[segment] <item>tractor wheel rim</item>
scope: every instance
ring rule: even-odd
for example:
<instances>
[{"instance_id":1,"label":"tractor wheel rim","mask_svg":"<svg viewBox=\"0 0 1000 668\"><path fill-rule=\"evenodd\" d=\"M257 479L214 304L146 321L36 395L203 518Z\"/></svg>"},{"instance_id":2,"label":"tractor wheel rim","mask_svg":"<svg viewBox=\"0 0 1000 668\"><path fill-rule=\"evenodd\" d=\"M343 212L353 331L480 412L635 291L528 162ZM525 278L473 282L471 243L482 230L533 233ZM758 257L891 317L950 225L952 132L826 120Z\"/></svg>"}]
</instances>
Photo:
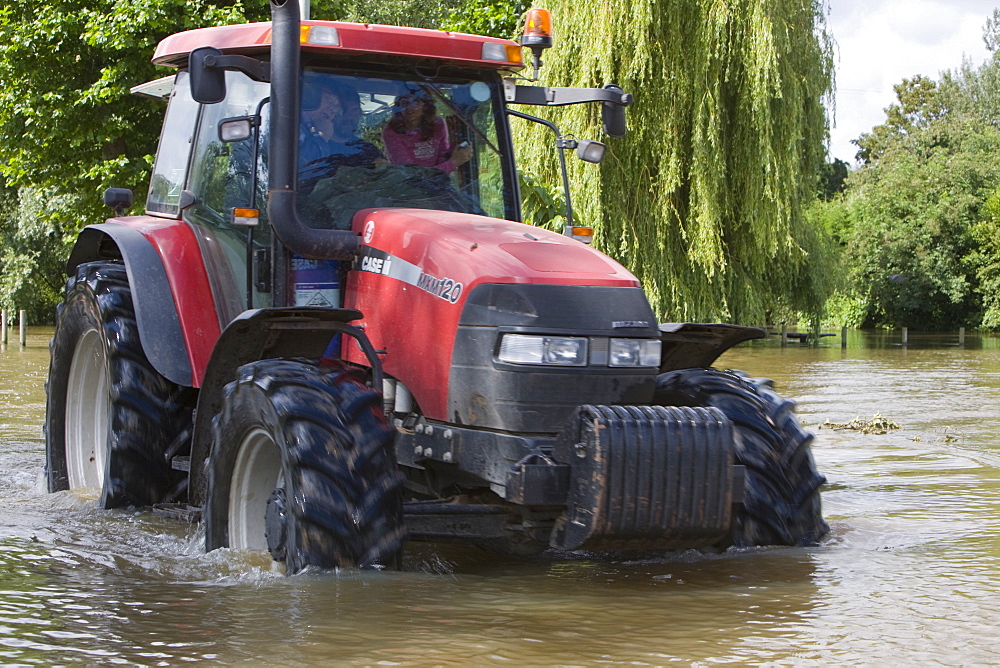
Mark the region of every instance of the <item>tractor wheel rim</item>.
<instances>
[{"instance_id":1,"label":"tractor wheel rim","mask_svg":"<svg viewBox=\"0 0 1000 668\"><path fill-rule=\"evenodd\" d=\"M282 468L280 454L272 436L262 428L256 428L245 436L238 450L231 480L228 515L229 537L229 547L236 549L267 550L266 521L268 501L276 487L280 486Z\"/></svg>"},{"instance_id":2,"label":"tractor wheel rim","mask_svg":"<svg viewBox=\"0 0 1000 668\"><path fill-rule=\"evenodd\" d=\"M90 328L81 335L71 361L66 393L65 451L70 489L95 488L99 490L103 487L110 429L110 379L106 353L101 335L97 329Z\"/></svg>"}]
</instances>

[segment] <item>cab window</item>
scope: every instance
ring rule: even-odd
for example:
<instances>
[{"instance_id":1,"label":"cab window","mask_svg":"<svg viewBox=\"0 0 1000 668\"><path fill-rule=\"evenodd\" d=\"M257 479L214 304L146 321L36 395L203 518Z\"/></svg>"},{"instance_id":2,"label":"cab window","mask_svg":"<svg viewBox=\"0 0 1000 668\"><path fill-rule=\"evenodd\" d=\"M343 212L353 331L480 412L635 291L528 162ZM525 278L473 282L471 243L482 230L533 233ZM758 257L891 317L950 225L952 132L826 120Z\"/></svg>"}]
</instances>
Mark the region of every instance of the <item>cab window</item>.
<instances>
[{"instance_id":1,"label":"cab window","mask_svg":"<svg viewBox=\"0 0 1000 668\"><path fill-rule=\"evenodd\" d=\"M179 205L187 174L194 124L199 105L191 97L187 72L179 72L176 77L163 125L146 204L147 213L175 217L180 213Z\"/></svg>"},{"instance_id":2,"label":"cab window","mask_svg":"<svg viewBox=\"0 0 1000 668\"><path fill-rule=\"evenodd\" d=\"M354 214L365 208L402 207L455 211L502 218L515 217L513 188L506 180L497 129L502 109L498 80L490 82L457 78L431 82L310 68L303 73L299 139L298 190L299 215L308 226L327 229L351 229Z\"/></svg>"}]
</instances>

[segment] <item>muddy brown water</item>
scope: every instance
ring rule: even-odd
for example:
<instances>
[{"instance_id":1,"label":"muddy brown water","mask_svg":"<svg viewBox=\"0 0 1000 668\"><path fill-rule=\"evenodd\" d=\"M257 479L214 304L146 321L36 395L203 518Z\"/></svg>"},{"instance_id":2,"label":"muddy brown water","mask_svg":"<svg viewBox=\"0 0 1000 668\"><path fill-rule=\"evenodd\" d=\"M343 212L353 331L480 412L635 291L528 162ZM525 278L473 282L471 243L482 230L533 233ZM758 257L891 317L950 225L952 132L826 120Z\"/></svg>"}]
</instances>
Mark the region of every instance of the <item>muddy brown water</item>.
<instances>
[{"instance_id":1,"label":"muddy brown water","mask_svg":"<svg viewBox=\"0 0 1000 668\"><path fill-rule=\"evenodd\" d=\"M299 665L502 665L827 664L1000 664L1000 339L968 336L962 349L956 337L911 335L906 349L896 337L852 333L847 351L833 338L820 347L744 347L727 353L719 364L774 378L780 393L798 400L800 417L818 434L813 447L819 469L829 478L822 500L833 533L819 547L746 550L719 554L684 553L633 561L604 561L584 555L565 561L500 559L475 550L411 545L402 572L325 574L285 578L261 558L222 551L204 554L198 528L158 519L145 512L99 511L92 501L70 493L47 494L42 483L44 388L51 329L30 329L27 347L0 348L0 664L177 664L191 662ZM883 436L816 427L876 413L898 422L903 429Z\"/></svg>"}]
</instances>

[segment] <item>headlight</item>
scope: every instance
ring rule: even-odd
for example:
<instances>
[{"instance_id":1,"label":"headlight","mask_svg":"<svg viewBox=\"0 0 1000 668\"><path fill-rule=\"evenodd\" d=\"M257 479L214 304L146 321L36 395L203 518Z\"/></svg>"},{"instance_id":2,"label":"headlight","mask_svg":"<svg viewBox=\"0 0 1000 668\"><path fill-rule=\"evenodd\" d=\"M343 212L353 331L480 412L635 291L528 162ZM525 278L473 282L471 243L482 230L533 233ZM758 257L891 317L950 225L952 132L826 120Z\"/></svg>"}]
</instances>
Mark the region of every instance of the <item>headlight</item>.
<instances>
[{"instance_id":1,"label":"headlight","mask_svg":"<svg viewBox=\"0 0 1000 668\"><path fill-rule=\"evenodd\" d=\"M609 349L609 366L616 367L658 367L660 363L661 341L653 339L633 339L611 338Z\"/></svg>"},{"instance_id":2,"label":"headlight","mask_svg":"<svg viewBox=\"0 0 1000 668\"><path fill-rule=\"evenodd\" d=\"M502 340L498 357L500 361L518 364L552 365L561 366L585 366L587 362L587 339L582 337L566 337L505 334Z\"/></svg>"}]
</instances>

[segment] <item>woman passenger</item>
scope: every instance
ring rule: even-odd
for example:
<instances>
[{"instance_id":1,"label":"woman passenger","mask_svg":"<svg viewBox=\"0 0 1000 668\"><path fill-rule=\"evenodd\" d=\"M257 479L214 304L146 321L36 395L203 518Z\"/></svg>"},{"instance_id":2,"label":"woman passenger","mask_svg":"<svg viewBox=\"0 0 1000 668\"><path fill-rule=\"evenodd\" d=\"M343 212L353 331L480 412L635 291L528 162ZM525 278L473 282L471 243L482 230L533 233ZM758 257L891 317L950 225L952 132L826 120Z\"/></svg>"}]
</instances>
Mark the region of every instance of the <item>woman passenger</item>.
<instances>
[{"instance_id":1,"label":"woman passenger","mask_svg":"<svg viewBox=\"0 0 1000 668\"><path fill-rule=\"evenodd\" d=\"M466 145L452 149L444 120L438 116L434 102L425 92L416 91L397 98L395 111L383 130L382 136L387 157L393 164L408 164L435 167L449 174L472 158L472 148Z\"/></svg>"}]
</instances>

